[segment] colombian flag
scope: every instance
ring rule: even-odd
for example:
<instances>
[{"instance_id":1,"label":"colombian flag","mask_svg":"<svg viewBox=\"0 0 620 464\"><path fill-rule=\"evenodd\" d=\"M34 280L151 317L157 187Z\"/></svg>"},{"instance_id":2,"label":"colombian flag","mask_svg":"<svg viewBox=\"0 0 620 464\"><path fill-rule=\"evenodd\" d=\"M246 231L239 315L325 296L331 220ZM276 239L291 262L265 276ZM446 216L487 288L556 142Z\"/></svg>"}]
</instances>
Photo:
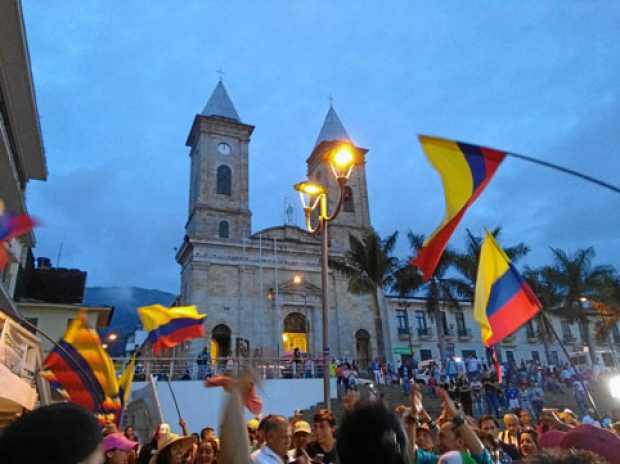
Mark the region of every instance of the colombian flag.
<instances>
[{"instance_id":1,"label":"colombian flag","mask_svg":"<svg viewBox=\"0 0 620 464\"><path fill-rule=\"evenodd\" d=\"M161 305L156 304L151 306L141 307L137 309L145 330L149 332L146 342L151 342L154 354L158 354L162 348L171 348L184 341L194 338L203 336L203 330L202 323L206 315L198 313L196 306L177 307L167 308Z\"/></svg>"},{"instance_id":2,"label":"colombian flag","mask_svg":"<svg viewBox=\"0 0 620 464\"><path fill-rule=\"evenodd\" d=\"M441 177L444 189L446 209L445 216L442 222L426 240L418 255L411 263L422 271L424 282L431 277L452 234L470 205L475 201L490 181L506 154L497 150L444 139L420 135L419 139L429 161Z\"/></svg>"},{"instance_id":3,"label":"colombian flag","mask_svg":"<svg viewBox=\"0 0 620 464\"><path fill-rule=\"evenodd\" d=\"M112 360L102 347L99 337L96 331L88 326L85 313L81 313L79 317L72 321L63 337L58 344L48 355L43 364L42 377L48 380L51 386L56 389L67 399L97 414L109 414L116 415L120 408L120 401L118 395L118 384L114 367Z\"/></svg>"},{"instance_id":4,"label":"colombian flag","mask_svg":"<svg viewBox=\"0 0 620 464\"><path fill-rule=\"evenodd\" d=\"M475 291L474 308L474 317L481 327L482 341L487 347L499 342L514 332L538 313L542 306L537 298L523 278L511 263L509 258L499 246L491 234L487 232L481 250Z\"/></svg>"}]
</instances>

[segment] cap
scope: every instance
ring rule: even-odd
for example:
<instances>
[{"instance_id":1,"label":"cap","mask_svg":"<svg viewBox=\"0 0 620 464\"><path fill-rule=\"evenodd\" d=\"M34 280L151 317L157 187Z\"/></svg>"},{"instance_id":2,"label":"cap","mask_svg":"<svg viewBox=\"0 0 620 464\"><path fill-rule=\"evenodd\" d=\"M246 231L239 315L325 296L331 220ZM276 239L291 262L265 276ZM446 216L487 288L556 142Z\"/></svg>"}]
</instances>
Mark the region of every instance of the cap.
<instances>
[{"instance_id":1,"label":"cap","mask_svg":"<svg viewBox=\"0 0 620 464\"><path fill-rule=\"evenodd\" d=\"M131 450L138 445L138 443L130 440L121 433L116 432L107 435L103 440L103 446L104 452L110 451L116 449L127 451Z\"/></svg>"},{"instance_id":2,"label":"cap","mask_svg":"<svg viewBox=\"0 0 620 464\"><path fill-rule=\"evenodd\" d=\"M571 448L593 451L592 452L597 454L611 462L617 462L617 457L620 456L620 439L614 434L606 430L590 425L580 425L566 433L561 442L561 447L566 449Z\"/></svg>"},{"instance_id":3,"label":"cap","mask_svg":"<svg viewBox=\"0 0 620 464\"><path fill-rule=\"evenodd\" d=\"M246 425L247 425L247 428L253 431L255 431L257 430L259 425L259 421L255 418L252 418L254 419L249 420Z\"/></svg>"},{"instance_id":4,"label":"cap","mask_svg":"<svg viewBox=\"0 0 620 464\"><path fill-rule=\"evenodd\" d=\"M301 432L307 433L310 434L312 433L310 425L308 422L301 420L296 422L294 426L293 433L294 434Z\"/></svg>"}]
</instances>

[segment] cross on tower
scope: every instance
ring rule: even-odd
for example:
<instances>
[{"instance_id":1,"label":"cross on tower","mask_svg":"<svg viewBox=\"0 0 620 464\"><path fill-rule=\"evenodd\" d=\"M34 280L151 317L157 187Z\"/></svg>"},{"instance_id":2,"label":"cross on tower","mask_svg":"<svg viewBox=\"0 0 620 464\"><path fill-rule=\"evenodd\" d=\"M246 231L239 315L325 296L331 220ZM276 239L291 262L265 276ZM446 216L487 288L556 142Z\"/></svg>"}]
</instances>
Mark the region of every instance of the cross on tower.
<instances>
[{"instance_id":1,"label":"cross on tower","mask_svg":"<svg viewBox=\"0 0 620 464\"><path fill-rule=\"evenodd\" d=\"M328 98L330 103L330 107L334 106L333 105L333 101L334 99L331 93Z\"/></svg>"},{"instance_id":2,"label":"cross on tower","mask_svg":"<svg viewBox=\"0 0 620 464\"><path fill-rule=\"evenodd\" d=\"M219 81L221 82L223 81L223 77L224 73L223 69L220 66L220 68L216 70L216 72L219 76Z\"/></svg>"}]
</instances>

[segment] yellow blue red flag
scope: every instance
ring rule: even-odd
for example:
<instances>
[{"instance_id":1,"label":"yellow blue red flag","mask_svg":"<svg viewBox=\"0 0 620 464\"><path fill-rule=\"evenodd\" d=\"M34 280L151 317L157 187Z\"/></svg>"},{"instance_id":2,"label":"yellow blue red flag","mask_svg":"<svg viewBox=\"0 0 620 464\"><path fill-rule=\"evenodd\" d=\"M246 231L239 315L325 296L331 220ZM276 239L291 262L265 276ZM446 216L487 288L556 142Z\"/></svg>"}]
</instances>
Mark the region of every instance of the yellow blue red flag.
<instances>
[{"instance_id":1,"label":"yellow blue red flag","mask_svg":"<svg viewBox=\"0 0 620 464\"><path fill-rule=\"evenodd\" d=\"M198 313L196 306L173 307L169 308L157 304L138 308L138 312L144 328L149 334L146 341L151 343L153 351L156 355L160 352L161 348L171 348L184 341L194 338L199 337L203 335L203 320L207 315Z\"/></svg>"},{"instance_id":2,"label":"yellow blue red flag","mask_svg":"<svg viewBox=\"0 0 620 464\"><path fill-rule=\"evenodd\" d=\"M432 276L450 238L466 211L475 201L490 181L507 153L497 150L439 138L420 135L419 140L429 161L441 177L444 190L446 208L443 221L425 241L423 247L410 264L415 266L422 272L424 282Z\"/></svg>"},{"instance_id":3,"label":"yellow blue red flag","mask_svg":"<svg viewBox=\"0 0 620 464\"><path fill-rule=\"evenodd\" d=\"M487 231L481 249L476 284L474 302L474 319L480 324L482 340L486 347L492 346L513 333L539 312L542 306L540 302L524 279L512 264L509 258L496 242L492 234Z\"/></svg>"},{"instance_id":4,"label":"yellow blue red flag","mask_svg":"<svg viewBox=\"0 0 620 464\"><path fill-rule=\"evenodd\" d=\"M127 404L130 398L132 383L133 383L136 361L136 354L134 354L122 373L118 379L119 391L119 396L123 407Z\"/></svg>"},{"instance_id":5,"label":"yellow blue red flag","mask_svg":"<svg viewBox=\"0 0 620 464\"><path fill-rule=\"evenodd\" d=\"M120 408L120 401L118 395L118 385L113 362L102 346L97 332L88 325L85 313L81 312L77 318L72 321L63 337L45 359L43 365L42 376L47 379L52 387L58 390L70 401L80 405L96 414L105 415L116 415Z\"/></svg>"}]
</instances>

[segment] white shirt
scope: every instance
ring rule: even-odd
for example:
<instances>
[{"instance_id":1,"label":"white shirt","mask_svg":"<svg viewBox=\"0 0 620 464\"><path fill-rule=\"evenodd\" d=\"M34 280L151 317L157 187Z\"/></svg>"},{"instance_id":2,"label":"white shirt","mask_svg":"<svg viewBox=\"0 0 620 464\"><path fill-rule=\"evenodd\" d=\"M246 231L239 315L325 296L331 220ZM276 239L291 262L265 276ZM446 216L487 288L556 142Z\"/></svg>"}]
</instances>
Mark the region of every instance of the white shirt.
<instances>
[{"instance_id":1,"label":"white shirt","mask_svg":"<svg viewBox=\"0 0 620 464\"><path fill-rule=\"evenodd\" d=\"M283 459L276 454L269 446L265 445L259 451L252 454L251 457L253 464L284 464Z\"/></svg>"}]
</instances>

